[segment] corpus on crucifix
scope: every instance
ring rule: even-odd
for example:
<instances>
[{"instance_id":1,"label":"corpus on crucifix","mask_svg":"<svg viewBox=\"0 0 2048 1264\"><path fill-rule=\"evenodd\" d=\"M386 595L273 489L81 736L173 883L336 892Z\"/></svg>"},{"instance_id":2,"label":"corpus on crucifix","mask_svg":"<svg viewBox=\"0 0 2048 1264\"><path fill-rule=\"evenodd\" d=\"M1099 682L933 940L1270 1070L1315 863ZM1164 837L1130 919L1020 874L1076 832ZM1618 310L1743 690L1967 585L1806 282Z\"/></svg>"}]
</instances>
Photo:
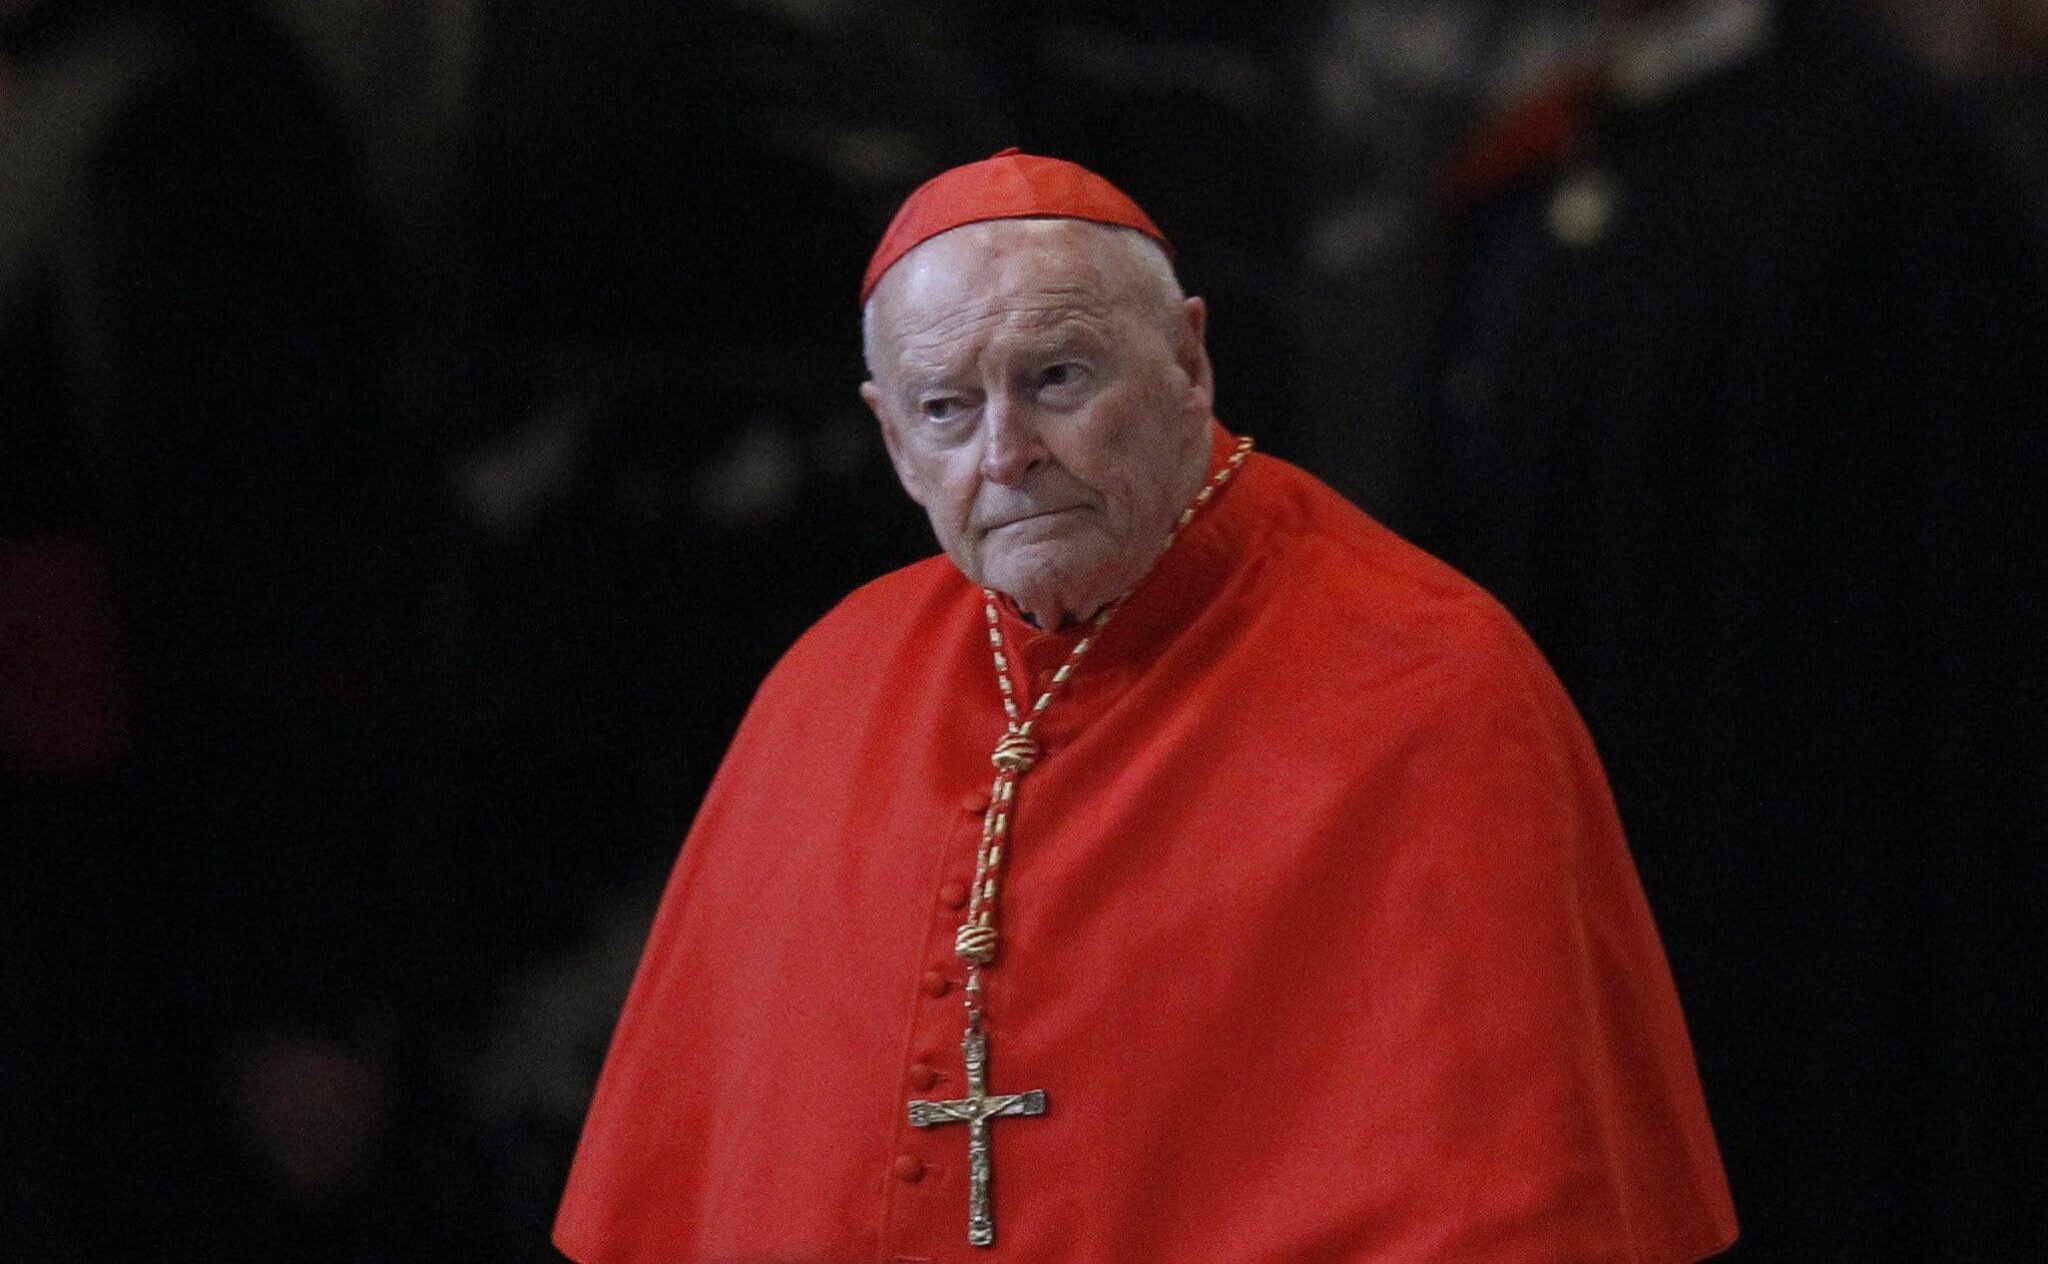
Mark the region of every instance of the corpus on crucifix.
<instances>
[{"instance_id":1,"label":"corpus on crucifix","mask_svg":"<svg viewBox=\"0 0 2048 1264\"><path fill-rule=\"evenodd\" d=\"M992 1164L989 1121L999 1117L1043 1115L1047 1109L1044 1090L997 1096L987 1094L987 1037L977 1028L970 1027L961 1042L969 1094L965 1098L947 1101L912 1100L908 1105L909 1122L917 1127L929 1127L964 1121L969 1127L970 1198L969 1239L973 1245L986 1246L994 1243L994 1224L991 1194Z\"/></svg>"}]
</instances>

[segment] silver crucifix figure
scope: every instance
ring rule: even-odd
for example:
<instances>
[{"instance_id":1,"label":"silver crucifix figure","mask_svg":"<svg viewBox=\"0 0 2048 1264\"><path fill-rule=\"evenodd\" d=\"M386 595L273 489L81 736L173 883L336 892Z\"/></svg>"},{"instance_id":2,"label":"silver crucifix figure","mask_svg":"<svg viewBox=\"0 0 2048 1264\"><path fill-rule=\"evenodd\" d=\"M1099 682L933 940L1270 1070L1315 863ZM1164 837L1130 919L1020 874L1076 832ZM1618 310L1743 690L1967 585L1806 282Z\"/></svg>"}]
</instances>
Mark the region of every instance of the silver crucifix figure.
<instances>
[{"instance_id":1,"label":"silver crucifix figure","mask_svg":"<svg viewBox=\"0 0 2048 1264\"><path fill-rule=\"evenodd\" d=\"M970 1025L962 1044L969 1094L963 1099L938 1102L915 1100L908 1103L909 1121L913 1126L928 1127L962 1121L969 1125L970 1214L968 1238L971 1245L990 1246L994 1243L994 1225L990 1189L992 1169L989 1120L1003 1116L1042 1115L1046 1110L1046 1095L1042 1089L1019 1094L990 1096L987 1091L987 1040L977 1026Z\"/></svg>"}]
</instances>

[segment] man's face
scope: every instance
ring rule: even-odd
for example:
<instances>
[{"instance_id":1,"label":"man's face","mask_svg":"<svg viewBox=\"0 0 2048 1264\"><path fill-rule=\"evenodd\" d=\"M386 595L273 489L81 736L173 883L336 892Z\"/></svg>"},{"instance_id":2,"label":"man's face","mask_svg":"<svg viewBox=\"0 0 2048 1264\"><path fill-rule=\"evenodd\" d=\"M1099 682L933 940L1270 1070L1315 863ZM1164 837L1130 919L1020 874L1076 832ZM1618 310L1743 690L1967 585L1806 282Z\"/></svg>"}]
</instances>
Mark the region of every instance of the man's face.
<instances>
[{"instance_id":1,"label":"man's face","mask_svg":"<svg viewBox=\"0 0 2048 1264\"><path fill-rule=\"evenodd\" d=\"M1140 579L1206 472L1212 394L1200 299L1181 299L1140 253L1155 248L1127 230L1057 219L996 221L959 227L920 245L886 274L872 299L869 355L874 380L862 385L905 489L926 511L941 546L970 580L1010 594L1042 627L1088 616Z\"/></svg>"}]
</instances>

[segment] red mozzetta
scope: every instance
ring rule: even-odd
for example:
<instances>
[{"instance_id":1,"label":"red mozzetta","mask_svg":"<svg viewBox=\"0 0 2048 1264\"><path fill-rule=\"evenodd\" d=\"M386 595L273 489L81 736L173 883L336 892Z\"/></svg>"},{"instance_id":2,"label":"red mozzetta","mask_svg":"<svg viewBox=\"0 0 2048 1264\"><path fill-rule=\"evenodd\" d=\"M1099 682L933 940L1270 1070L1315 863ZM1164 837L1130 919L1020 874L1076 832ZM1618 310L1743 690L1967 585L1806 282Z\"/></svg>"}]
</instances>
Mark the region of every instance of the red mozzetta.
<instances>
[{"instance_id":1,"label":"red mozzetta","mask_svg":"<svg viewBox=\"0 0 2048 1264\"><path fill-rule=\"evenodd\" d=\"M954 953L990 779L989 752L1004 730L979 591L937 557L862 588L801 639L764 684L682 851L601 1080L557 1226L557 1244L578 1261L1251 1261L1682 1262L1716 1253L1736 1228L1673 986L1592 746L1544 661L1498 604L1283 461L1255 455L1120 610L1038 729L1045 754L1020 786L1002 887L1002 952L987 971L991 1094L1045 1091L1044 1114L992 1120L996 1245L968 1246L966 1129L910 1127L906 1102L962 1096L960 962ZM1002 630L1030 693L1065 659L1077 633L1040 633L1006 611Z\"/></svg>"}]
</instances>

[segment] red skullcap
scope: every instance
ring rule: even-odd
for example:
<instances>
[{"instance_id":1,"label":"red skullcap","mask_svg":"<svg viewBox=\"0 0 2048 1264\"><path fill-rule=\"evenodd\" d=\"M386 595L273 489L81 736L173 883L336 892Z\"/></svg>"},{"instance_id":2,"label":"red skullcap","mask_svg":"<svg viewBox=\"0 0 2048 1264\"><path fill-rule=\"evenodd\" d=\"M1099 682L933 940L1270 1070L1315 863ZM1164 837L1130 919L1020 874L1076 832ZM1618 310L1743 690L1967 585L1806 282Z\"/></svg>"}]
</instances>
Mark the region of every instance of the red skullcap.
<instances>
[{"instance_id":1,"label":"red skullcap","mask_svg":"<svg viewBox=\"0 0 2048 1264\"><path fill-rule=\"evenodd\" d=\"M947 170L915 189L895 215L867 267L859 297L864 306L883 274L918 244L951 229L971 223L1010 218L1047 217L1078 219L1135 229L1156 240L1171 256L1172 246L1161 231L1133 200L1100 176L1070 161L1024 154L1012 146L986 159Z\"/></svg>"}]
</instances>

